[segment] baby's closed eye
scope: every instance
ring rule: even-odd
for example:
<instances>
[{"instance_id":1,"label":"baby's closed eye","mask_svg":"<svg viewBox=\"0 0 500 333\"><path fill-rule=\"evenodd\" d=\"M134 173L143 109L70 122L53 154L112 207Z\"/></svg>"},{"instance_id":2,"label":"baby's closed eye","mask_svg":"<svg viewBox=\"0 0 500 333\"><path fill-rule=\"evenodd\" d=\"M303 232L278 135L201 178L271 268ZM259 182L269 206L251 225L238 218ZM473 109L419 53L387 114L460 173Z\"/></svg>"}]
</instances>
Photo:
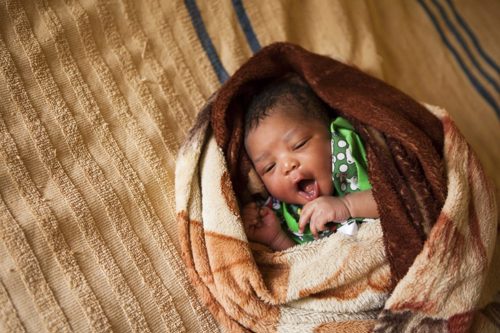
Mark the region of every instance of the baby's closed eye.
<instances>
[{"instance_id":1,"label":"baby's closed eye","mask_svg":"<svg viewBox=\"0 0 500 333\"><path fill-rule=\"evenodd\" d=\"M306 138L306 139L299 140L293 147L293 150L296 150L306 145L310 138Z\"/></svg>"},{"instance_id":2,"label":"baby's closed eye","mask_svg":"<svg viewBox=\"0 0 500 333\"><path fill-rule=\"evenodd\" d=\"M264 174L269 172L272 171L273 167L274 169L275 163L272 163L267 165L263 168L263 172Z\"/></svg>"}]
</instances>

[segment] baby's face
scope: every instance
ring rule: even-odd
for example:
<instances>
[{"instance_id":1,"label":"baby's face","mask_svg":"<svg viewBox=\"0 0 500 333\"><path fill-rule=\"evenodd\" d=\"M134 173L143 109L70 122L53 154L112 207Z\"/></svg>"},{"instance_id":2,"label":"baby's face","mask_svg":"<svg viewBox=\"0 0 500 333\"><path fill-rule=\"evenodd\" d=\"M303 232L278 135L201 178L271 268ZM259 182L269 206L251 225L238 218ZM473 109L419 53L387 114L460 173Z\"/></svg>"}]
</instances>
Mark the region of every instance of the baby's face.
<instances>
[{"instance_id":1,"label":"baby's face","mask_svg":"<svg viewBox=\"0 0 500 333\"><path fill-rule=\"evenodd\" d=\"M311 117L307 119L294 112L283 112L277 106L269 116L260 121L258 126L249 132L245 142L247 152L252 161L255 168L269 193L277 199L287 203L303 205L317 197L332 194L333 188L331 177L331 159L330 136L327 125L316 119Z\"/></svg>"}]
</instances>

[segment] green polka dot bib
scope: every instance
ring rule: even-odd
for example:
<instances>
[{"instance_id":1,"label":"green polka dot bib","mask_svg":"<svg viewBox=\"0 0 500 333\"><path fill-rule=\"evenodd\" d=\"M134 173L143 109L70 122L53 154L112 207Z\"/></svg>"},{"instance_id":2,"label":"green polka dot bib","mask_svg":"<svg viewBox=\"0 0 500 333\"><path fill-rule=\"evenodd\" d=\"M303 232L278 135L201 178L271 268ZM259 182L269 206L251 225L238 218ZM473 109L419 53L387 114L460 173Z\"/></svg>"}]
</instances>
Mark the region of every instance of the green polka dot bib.
<instances>
[{"instance_id":1,"label":"green polka dot bib","mask_svg":"<svg viewBox=\"0 0 500 333\"><path fill-rule=\"evenodd\" d=\"M352 126L346 119L339 117L330 123L331 136L332 168L332 179L335 191L333 195L342 196L348 193L367 190L371 188L368 178L367 171L367 162L366 153L361 139Z\"/></svg>"}]
</instances>

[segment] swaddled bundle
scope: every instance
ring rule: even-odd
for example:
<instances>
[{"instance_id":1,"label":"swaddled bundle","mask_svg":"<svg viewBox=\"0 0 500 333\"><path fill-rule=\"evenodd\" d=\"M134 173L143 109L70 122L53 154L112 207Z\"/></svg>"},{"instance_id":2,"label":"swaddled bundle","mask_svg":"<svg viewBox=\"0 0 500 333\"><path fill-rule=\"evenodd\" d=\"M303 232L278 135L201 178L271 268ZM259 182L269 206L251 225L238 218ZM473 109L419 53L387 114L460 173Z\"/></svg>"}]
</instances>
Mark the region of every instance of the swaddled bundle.
<instances>
[{"instance_id":1,"label":"swaddled bundle","mask_svg":"<svg viewBox=\"0 0 500 333\"><path fill-rule=\"evenodd\" d=\"M394 88L353 68L329 58L310 53L297 46L281 43L269 46L247 61L214 96L202 111L179 155L176 172L176 201L183 258L196 289L215 317L231 331L310 331L383 332L420 330L462 332L470 327L490 260L495 238L497 217L493 192L476 157L445 112L436 108L426 108ZM289 73L298 74L328 106L332 112L347 119L364 141L368 159L369 175L381 220L363 225L354 238L339 233L279 253L247 241L240 214L240 207L260 186L243 145L243 122L245 110L252 96L262 85Z\"/></svg>"}]
</instances>

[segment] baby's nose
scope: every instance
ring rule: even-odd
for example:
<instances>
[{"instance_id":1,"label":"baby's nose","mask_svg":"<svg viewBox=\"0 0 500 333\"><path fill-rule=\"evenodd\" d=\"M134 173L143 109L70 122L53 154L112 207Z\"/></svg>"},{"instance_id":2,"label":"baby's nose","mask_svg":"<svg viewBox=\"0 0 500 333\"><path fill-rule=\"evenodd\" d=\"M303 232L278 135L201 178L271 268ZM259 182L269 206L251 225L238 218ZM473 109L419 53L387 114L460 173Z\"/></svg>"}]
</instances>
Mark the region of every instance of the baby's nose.
<instances>
[{"instance_id":1,"label":"baby's nose","mask_svg":"<svg viewBox=\"0 0 500 333\"><path fill-rule=\"evenodd\" d=\"M290 159L290 160L285 161L284 168L286 174L287 174L296 169L299 165L298 161L294 159Z\"/></svg>"}]
</instances>

